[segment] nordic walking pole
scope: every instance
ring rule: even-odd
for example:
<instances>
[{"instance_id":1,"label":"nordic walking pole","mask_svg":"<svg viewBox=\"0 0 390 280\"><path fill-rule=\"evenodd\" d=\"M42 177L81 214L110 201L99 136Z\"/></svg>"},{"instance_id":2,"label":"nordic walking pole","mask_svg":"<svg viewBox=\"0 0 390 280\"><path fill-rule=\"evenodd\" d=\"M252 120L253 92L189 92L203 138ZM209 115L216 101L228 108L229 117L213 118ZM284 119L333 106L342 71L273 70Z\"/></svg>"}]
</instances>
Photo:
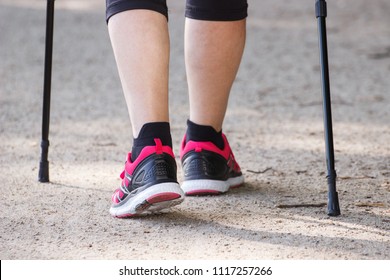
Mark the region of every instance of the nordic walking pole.
<instances>
[{"instance_id":1,"label":"nordic walking pole","mask_svg":"<svg viewBox=\"0 0 390 280\"><path fill-rule=\"evenodd\" d=\"M323 102L324 126L327 170L328 196L328 216L336 216L340 215L339 201L336 189L336 175L334 159L333 133L332 126L331 101L330 91L328 58L326 24L327 8L325 0L316 0L315 7L315 11L318 24L319 47L320 53L320 62L322 86Z\"/></svg>"},{"instance_id":2,"label":"nordic walking pole","mask_svg":"<svg viewBox=\"0 0 390 280\"><path fill-rule=\"evenodd\" d=\"M42 126L41 155L39 170L39 182L49 182L49 164L48 160L49 138L48 140L49 134L50 110L51 82L52 66L53 33L54 17L54 0L47 0L46 32L45 49L44 81L43 92L43 103Z\"/></svg>"}]
</instances>

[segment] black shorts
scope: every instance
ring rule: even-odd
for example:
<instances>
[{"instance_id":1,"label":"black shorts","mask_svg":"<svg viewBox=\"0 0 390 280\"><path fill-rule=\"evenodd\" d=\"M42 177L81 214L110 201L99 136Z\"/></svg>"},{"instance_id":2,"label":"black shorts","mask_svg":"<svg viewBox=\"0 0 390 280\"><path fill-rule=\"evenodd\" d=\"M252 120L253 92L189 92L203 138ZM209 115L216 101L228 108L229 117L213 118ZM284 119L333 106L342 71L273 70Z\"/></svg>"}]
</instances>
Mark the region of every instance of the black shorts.
<instances>
[{"instance_id":1,"label":"black shorts","mask_svg":"<svg viewBox=\"0 0 390 280\"><path fill-rule=\"evenodd\" d=\"M193 19L215 21L234 21L243 19L247 17L247 11L248 7L247 0L186 0L186 9L185 16ZM123 11L137 9L143 9L152 10L161 13L168 19L168 10L166 0L106 0L106 18L107 22L112 15Z\"/></svg>"}]
</instances>

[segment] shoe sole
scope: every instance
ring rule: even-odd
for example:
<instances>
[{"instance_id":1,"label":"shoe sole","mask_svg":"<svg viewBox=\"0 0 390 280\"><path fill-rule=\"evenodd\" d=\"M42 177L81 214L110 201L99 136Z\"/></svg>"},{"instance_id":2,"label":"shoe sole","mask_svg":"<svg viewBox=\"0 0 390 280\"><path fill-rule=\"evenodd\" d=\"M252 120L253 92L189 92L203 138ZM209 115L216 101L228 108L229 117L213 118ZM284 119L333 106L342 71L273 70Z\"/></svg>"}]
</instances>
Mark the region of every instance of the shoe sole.
<instances>
[{"instance_id":1,"label":"shoe sole","mask_svg":"<svg viewBox=\"0 0 390 280\"><path fill-rule=\"evenodd\" d=\"M122 218L134 217L143 215L152 214L179 204L183 202L184 198L184 192L180 187L178 183L162 183L153 186L143 191L135 196L130 198L126 203L122 205L117 207L113 206L110 209L110 213L113 217Z\"/></svg>"},{"instance_id":2,"label":"shoe sole","mask_svg":"<svg viewBox=\"0 0 390 280\"><path fill-rule=\"evenodd\" d=\"M183 182L181 186L186 196L212 195L221 194L226 192L232 188L240 187L244 182L244 177L242 174L241 176L229 178L228 180L224 181L204 179L194 180L188 180Z\"/></svg>"}]
</instances>

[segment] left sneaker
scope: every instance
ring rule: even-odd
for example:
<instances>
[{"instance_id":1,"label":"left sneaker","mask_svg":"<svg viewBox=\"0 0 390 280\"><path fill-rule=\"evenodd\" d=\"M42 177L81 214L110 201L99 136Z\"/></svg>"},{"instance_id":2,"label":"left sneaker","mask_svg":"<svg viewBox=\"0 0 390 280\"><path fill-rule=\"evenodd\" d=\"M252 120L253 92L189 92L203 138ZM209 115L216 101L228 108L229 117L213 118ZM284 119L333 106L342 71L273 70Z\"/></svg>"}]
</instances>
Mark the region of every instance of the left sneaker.
<instances>
[{"instance_id":1,"label":"left sneaker","mask_svg":"<svg viewBox=\"0 0 390 280\"><path fill-rule=\"evenodd\" d=\"M221 149L211 142L186 141L186 137L185 135L181 146L180 155L184 176L184 180L181 186L186 195L200 195L219 194L227 192L229 189L240 186L244 183L244 177L238 164L235 159L232 151L225 135L223 133L222 135L224 142L224 148Z\"/></svg>"},{"instance_id":2,"label":"left sneaker","mask_svg":"<svg viewBox=\"0 0 390 280\"><path fill-rule=\"evenodd\" d=\"M155 212L160 212L160 210L174 206L181 203L184 198L184 194L177 181L177 174L176 163L171 146L163 146L160 139L154 139L156 146L145 146L136 160L132 162L130 152L128 155L124 170L121 175L122 181L120 188L117 189L112 196L112 205L110 209L110 214L115 217L120 218L131 217L148 214Z\"/></svg>"}]
</instances>

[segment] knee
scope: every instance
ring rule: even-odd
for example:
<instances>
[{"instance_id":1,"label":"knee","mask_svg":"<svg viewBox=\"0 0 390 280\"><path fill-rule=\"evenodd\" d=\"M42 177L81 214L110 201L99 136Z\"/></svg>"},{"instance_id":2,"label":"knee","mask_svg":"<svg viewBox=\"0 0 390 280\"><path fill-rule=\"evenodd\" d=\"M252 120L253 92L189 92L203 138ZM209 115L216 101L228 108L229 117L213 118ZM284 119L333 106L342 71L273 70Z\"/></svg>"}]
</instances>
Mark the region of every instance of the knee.
<instances>
[{"instance_id":1,"label":"knee","mask_svg":"<svg viewBox=\"0 0 390 280\"><path fill-rule=\"evenodd\" d=\"M232 21L239 20L243 19L247 17L247 13L248 7L247 0L187 0L186 7L186 17L196 19L202 20L217 21Z\"/></svg>"},{"instance_id":2,"label":"knee","mask_svg":"<svg viewBox=\"0 0 390 280\"><path fill-rule=\"evenodd\" d=\"M166 0L106 0L106 20L107 23L110 17L116 14L127 10L142 9L150 10L158 12L164 15L168 20L168 11L167 7Z\"/></svg>"}]
</instances>

